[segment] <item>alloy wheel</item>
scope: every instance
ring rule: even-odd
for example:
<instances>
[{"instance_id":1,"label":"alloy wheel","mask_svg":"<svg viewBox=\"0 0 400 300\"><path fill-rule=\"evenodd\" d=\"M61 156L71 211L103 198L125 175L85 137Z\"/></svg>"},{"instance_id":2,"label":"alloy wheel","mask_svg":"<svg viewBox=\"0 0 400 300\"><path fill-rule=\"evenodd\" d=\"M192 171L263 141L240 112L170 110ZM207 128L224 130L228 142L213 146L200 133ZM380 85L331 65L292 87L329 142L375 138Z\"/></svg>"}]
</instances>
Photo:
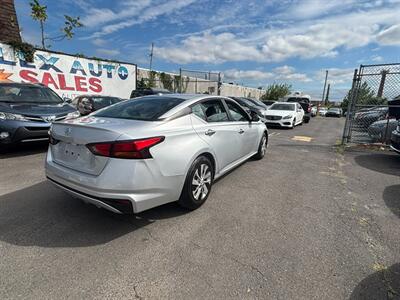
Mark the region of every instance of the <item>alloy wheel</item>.
<instances>
[{"instance_id":1,"label":"alloy wheel","mask_svg":"<svg viewBox=\"0 0 400 300\"><path fill-rule=\"evenodd\" d=\"M192 194L195 200L199 201L202 200L207 197L208 194L210 190L211 184L212 174L210 169L209 169L208 165L204 164L200 164L199 166L194 173L192 180Z\"/></svg>"}]
</instances>

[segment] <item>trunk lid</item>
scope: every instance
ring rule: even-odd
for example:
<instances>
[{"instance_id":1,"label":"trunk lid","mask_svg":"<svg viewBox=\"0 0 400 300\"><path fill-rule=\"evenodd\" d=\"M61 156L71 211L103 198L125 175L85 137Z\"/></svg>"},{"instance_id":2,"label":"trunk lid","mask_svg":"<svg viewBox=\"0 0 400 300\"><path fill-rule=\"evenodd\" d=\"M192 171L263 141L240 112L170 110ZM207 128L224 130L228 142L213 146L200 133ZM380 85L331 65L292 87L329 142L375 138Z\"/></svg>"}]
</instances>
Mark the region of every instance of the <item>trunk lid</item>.
<instances>
[{"instance_id":1,"label":"trunk lid","mask_svg":"<svg viewBox=\"0 0 400 300\"><path fill-rule=\"evenodd\" d=\"M119 119L103 118L96 118L90 116L81 118L54 123L51 128L51 136L59 142L51 146L52 157L54 162L65 167L81 172L96 176L100 174L106 165L110 158L101 156L94 155L85 145L92 143L110 142L118 140L125 140L138 138L142 138L146 133L149 134L149 129L155 126L154 122L149 122Z\"/></svg>"}]
</instances>

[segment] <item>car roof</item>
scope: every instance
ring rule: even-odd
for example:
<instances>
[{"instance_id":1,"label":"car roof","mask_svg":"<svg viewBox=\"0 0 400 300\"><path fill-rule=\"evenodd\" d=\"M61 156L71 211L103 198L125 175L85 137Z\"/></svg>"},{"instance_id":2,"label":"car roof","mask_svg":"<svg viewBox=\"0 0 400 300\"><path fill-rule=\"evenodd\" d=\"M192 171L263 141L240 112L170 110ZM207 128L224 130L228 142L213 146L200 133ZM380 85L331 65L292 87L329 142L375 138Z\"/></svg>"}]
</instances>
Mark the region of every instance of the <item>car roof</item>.
<instances>
[{"instance_id":1,"label":"car roof","mask_svg":"<svg viewBox=\"0 0 400 300\"><path fill-rule=\"evenodd\" d=\"M83 97L89 97L87 98L96 97L108 97L115 98L119 98L121 97L107 95L103 95L87 94L82 94L84 95L79 95L74 98Z\"/></svg>"},{"instance_id":2,"label":"car roof","mask_svg":"<svg viewBox=\"0 0 400 300\"><path fill-rule=\"evenodd\" d=\"M1 82L0 80L0 86L22 86L33 87L31 86L47 88L48 87L44 85L39 83L35 83L13 82Z\"/></svg>"},{"instance_id":3,"label":"car roof","mask_svg":"<svg viewBox=\"0 0 400 300\"><path fill-rule=\"evenodd\" d=\"M280 104L285 104L294 105L298 102L286 102L279 101L275 102L271 105Z\"/></svg>"}]
</instances>

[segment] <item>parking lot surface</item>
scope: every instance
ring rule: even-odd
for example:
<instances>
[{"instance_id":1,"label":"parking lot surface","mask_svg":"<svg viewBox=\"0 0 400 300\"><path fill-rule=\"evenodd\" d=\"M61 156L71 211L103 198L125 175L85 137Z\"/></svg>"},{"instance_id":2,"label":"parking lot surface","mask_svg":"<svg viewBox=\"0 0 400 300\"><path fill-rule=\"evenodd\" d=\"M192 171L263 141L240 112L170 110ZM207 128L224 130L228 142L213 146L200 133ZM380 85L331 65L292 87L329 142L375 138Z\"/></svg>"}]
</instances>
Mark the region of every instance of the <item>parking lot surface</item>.
<instances>
[{"instance_id":1,"label":"parking lot surface","mask_svg":"<svg viewBox=\"0 0 400 300\"><path fill-rule=\"evenodd\" d=\"M272 299L400 299L400 156L387 151L363 150L351 149L343 153L341 147L334 147L342 133L344 119L313 118L310 123L291 130L271 129L267 156L262 161L249 161L215 183L210 197L200 209L189 213L173 203L132 216L119 216L83 203L58 190L45 180L43 169L46 145L37 145L4 155L0 160L0 298L52 298L209 299L213 298Z\"/></svg>"}]
</instances>

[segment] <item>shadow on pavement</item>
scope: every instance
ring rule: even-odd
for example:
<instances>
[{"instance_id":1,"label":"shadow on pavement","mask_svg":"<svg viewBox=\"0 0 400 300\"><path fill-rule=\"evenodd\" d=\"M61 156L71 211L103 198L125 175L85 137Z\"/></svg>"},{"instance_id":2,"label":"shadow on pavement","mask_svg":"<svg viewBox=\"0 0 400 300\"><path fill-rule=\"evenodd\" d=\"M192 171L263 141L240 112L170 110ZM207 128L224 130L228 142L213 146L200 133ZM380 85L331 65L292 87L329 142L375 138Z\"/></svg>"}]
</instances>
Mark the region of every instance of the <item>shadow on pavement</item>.
<instances>
[{"instance_id":1,"label":"shadow on pavement","mask_svg":"<svg viewBox=\"0 0 400 300\"><path fill-rule=\"evenodd\" d=\"M400 217L400 185L394 185L386 187L383 193L383 198L386 204L391 210L394 214Z\"/></svg>"},{"instance_id":2,"label":"shadow on pavement","mask_svg":"<svg viewBox=\"0 0 400 300\"><path fill-rule=\"evenodd\" d=\"M371 153L369 154L365 154L359 155L354 157L355 162L362 167L378 172L391 175L396 175L400 176L400 155L396 154L388 153Z\"/></svg>"},{"instance_id":3,"label":"shadow on pavement","mask_svg":"<svg viewBox=\"0 0 400 300\"><path fill-rule=\"evenodd\" d=\"M359 283L353 291L350 297L351 300L382 299L400 299L400 263L398 263L393 265L387 269L376 272L366 278Z\"/></svg>"},{"instance_id":4,"label":"shadow on pavement","mask_svg":"<svg viewBox=\"0 0 400 300\"><path fill-rule=\"evenodd\" d=\"M45 181L24 189L4 195L0 197L0 240L11 244L23 246L58 247L82 247L103 244L154 222L158 220L177 217L188 212L174 203L169 204L135 215L118 215L96 207L92 205L88 205L74 198L53 186L49 182Z\"/></svg>"},{"instance_id":5,"label":"shadow on pavement","mask_svg":"<svg viewBox=\"0 0 400 300\"><path fill-rule=\"evenodd\" d=\"M42 153L46 152L48 148L48 143L47 141L44 141L40 142L29 143L23 144L23 143L13 146L13 147L6 150L2 149L0 149L0 159L2 159L18 157L35 154Z\"/></svg>"}]
</instances>

